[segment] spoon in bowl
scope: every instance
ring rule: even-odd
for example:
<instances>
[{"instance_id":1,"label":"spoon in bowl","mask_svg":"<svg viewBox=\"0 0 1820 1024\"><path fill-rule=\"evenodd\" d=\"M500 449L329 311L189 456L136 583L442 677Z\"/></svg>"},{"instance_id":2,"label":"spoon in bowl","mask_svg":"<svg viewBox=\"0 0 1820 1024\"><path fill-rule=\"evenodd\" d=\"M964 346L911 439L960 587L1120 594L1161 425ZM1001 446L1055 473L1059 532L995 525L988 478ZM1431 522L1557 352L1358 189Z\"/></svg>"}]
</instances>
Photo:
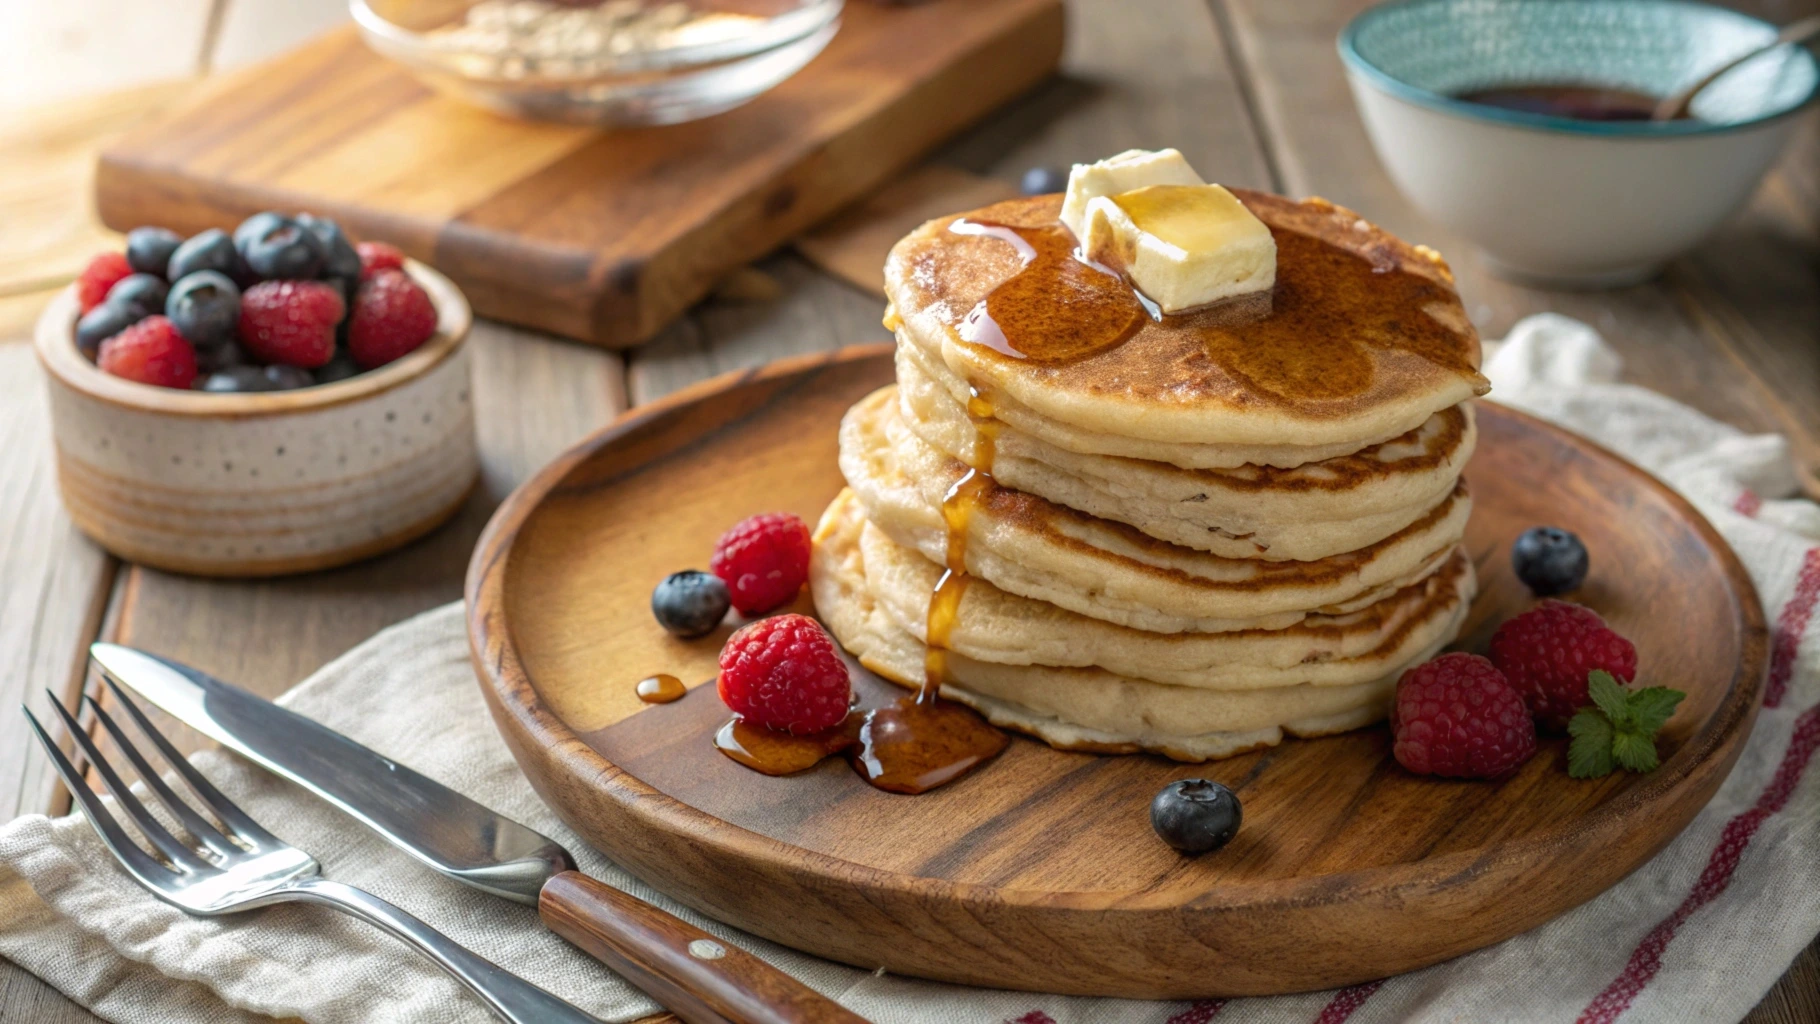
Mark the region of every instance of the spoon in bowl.
<instances>
[{"instance_id":1,"label":"spoon in bowl","mask_svg":"<svg viewBox=\"0 0 1820 1024\"><path fill-rule=\"evenodd\" d=\"M1697 80L1660 101L1652 112L1651 120L1660 122L1676 120L1687 115L1693 97L1724 74L1741 64L1773 48L1788 44L1801 44L1820 37L1820 14L1792 22L1781 30L1774 40L1744 53L1722 64Z\"/></svg>"}]
</instances>

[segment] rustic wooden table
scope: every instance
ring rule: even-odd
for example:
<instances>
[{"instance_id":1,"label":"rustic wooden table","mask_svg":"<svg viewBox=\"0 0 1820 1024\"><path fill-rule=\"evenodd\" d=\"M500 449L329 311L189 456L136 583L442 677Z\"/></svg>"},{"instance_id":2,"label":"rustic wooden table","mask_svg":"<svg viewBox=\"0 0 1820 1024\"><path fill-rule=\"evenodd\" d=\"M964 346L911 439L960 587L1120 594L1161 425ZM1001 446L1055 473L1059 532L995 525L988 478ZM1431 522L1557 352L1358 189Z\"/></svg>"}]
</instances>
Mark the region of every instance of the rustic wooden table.
<instances>
[{"instance_id":1,"label":"rustic wooden table","mask_svg":"<svg viewBox=\"0 0 1820 1024\"><path fill-rule=\"evenodd\" d=\"M159 650L267 694L276 694L384 626L459 596L468 553L491 508L537 465L616 414L708 376L802 351L882 338L880 299L826 274L792 251L761 263L781 294L755 301L709 300L644 348L621 356L497 324L477 323L475 386L484 482L457 520L431 537L389 556L333 572L275 581L219 582L170 575L113 559L76 534L58 505L40 379L26 339L38 309L107 238L86 212L87 170L99 139L136 123L186 90L185 83L150 85L266 56L344 18L343 0L175 0L150 6L116 0L0 6L0 284L0 707L75 697L86 684L83 648L98 637ZM1748 430L1787 434L1809 493L1820 494L1820 133L1813 118L1743 214L1653 284L1608 293L1555 293L1520 288L1487 277L1469 252L1400 197L1372 155L1344 83L1332 40L1361 0L1148 0L1139 18L1116 0L1075 0L1063 75L952 143L936 159L974 173L1014 178L1029 165L1063 165L1132 147L1178 146L1209 179L1333 199L1450 256L1473 320L1491 338L1528 313L1553 309L1595 324L1626 357L1626 376ZM0 818L64 807L19 715L0 714ZM0 961L0 1021L36 1024L96 1019L13 965ZM1820 1021L1820 944L1810 947L1747 1020L1759 1024ZM1815 9L1817 0L1740 0L1754 13L1783 22ZM69 95L130 86L132 91L73 101Z\"/></svg>"}]
</instances>

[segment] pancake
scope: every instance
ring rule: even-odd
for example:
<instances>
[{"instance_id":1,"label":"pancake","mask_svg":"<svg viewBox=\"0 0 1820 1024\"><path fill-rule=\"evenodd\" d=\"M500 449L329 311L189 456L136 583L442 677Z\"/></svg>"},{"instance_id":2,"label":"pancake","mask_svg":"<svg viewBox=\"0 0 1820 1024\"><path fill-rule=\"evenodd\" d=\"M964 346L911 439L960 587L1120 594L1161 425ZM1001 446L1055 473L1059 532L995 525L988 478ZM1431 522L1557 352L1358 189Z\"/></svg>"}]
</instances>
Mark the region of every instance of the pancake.
<instances>
[{"instance_id":1,"label":"pancake","mask_svg":"<svg viewBox=\"0 0 1820 1024\"><path fill-rule=\"evenodd\" d=\"M982 580L970 579L961 595L946 642L947 650L974 660L1003 664L1102 668L1119 675L1150 682L1225 690L1261 689L1294 684L1349 685L1373 680L1438 641L1461 602L1471 599L1473 576L1469 560L1458 548L1438 572L1359 611L1342 615L1311 615L1288 627L1216 633L1151 633L1109 623L1005 592ZM836 545L859 544L868 593L899 628L925 643L931 595L942 569L864 521L862 507L845 491L825 512L818 532Z\"/></svg>"},{"instance_id":2,"label":"pancake","mask_svg":"<svg viewBox=\"0 0 1820 1024\"><path fill-rule=\"evenodd\" d=\"M1315 446L1259 443L1243 444L1179 443L1099 433L1041 415L1004 393L973 385L947 365L938 352L932 354L911 341L900 323L896 333L899 373L907 362L915 365L923 377L941 386L959 406L978 396L990 407L992 417L1005 425L1067 451L1154 461L1191 469L1217 469L1253 466L1292 468L1308 463L1344 456L1399 436L1395 433ZM887 325L897 321L888 313Z\"/></svg>"},{"instance_id":3,"label":"pancake","mask_svg":"<svg viewBox=\"0 0 1820 1024\"><path fill-rule=\"evenodd\" d=\"M1405 662L1388 666L1380 677L1352 684L1317 685L1306 683L1232 690L1170 685L1134 679L1099 668L996 664L950 652L942 695L977 708L994 724L1030 733L1057 747L1119 753L1147 750L1190 761L1229 756L1280 742L1283 735L1318 736L1361 727L1384 717L1401 668L1430 656L1456 633L1468 605L1463 599L1452 606L1434 644L1412 652ZM837 640L866 667L898 685L914 688L922 684L926 650L922 642L897 622L870 592L858 518L845 513L839 498L817 530L810 585L819 614Z\"/></svg>"},{"instance_id":4,"label":"pancake","mask_svg":"<svg viewBox=\"0 0 1820 1024\"><path fill-rule=\"evenodd\" d=\"M937 451L990 473L1001 484L1098 517L1128 524L1157 539L1233 558L1314 560L1368 546L1409 526L1450 492L1473 449L1476 437L1470 405L1456 406L1433 415L1415 431L1355 453L1287 469L1253 466L1216 470L1190 470L1151 461L1067 451L998 421L979 422L917 368L915 361L900 349L898 364L900 414L913 433Z\"/></svg>"},{"instance_id":5,"label":"pancake","mask_svg":"<svg viewBox=\"0 0 1820 1024\"><path fill-rule=\"evenodd\" d=\"M1116 343L1096 341L1105 303L1135 301L1121 283L1118 294L1096 284L1067 264L1045 259L1029 241L1054 243L1060 195L1013 200L928 222L897 243L886 262L886 286L901 339L944 363L962 380L987 389L994 404L1010 402L1089 434L1185 445L1352 446L1352 450L1414 430L1435 413L1489 390L1479 370L1479 342L1441 260L1322 200L1295 201L1234 188L1233 193L1271 229L1278 251L1276 284L1264 316L1252 301L1159 319L1139 315ZM1058 270L1033 280L1011 233L1039 254L1031 266ZM960 219L999 228L964 234L951 229ZM1051 431L1030 431L1054 441Z\"/></svg>"},{"instance_id":6,"label":"pancake","mask_svg":"<svg viewBox=\"0 0 1820 1024\"><path fill-rule=\"evenodd\" d=\"M1471 505L1462 484L1400 532L1359 550L1306 562L1227 558L1161 541L1129 526L1099 518L981 479L960 523L966 571L1004 590L1096 618L1152 632L1219 631L1255 626L1264 617L1355 611L1438 570L1460 540ZM894 540L939 563L948 552L948 524L941 509L945 493L970 472L965 465L924 444L903 422L893 386L862 399L842 419L839 466L871 521Z\"/></svg>"}]
</instances>

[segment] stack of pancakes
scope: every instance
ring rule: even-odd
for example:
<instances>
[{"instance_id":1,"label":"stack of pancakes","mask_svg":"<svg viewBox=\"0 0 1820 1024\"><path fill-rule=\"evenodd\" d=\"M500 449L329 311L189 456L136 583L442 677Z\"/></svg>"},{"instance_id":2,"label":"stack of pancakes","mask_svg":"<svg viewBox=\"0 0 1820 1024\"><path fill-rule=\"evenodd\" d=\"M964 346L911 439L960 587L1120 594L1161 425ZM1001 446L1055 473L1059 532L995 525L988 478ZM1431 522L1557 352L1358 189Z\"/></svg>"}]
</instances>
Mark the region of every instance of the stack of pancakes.
<instances>
[{"instance_id":1,"label":"stack of pancakes","mask_svg":"<svg viewBox=\"0 0 1820 1024\"><path fill-rule=\"evenodd\" d=\"M1277 284L1264 301L1149 319L1114 343L1061 359L963 338L985 309L1012 310L1000 289L1032 268L1029 250L985 231L952 229L956 221L1055 231L1060 196L1019 199L925 224L896 245L886 265L898 382L855 404L840 428L840 466L849 486L822 515L810 583L819 612L836 638L874 672L907 687L932 682L995 722L1072 750L1155 751L1188 761L1222 757L1280 741L1353 729L1383 718L1398 674L1453 640L1474 591L1473 567L1459 546L1471 503L1459 474L1475 444L1471 397L1485 392L1477 342L1443 262L1333 205L1234 190L1278 241ZM1091 318L1091 297L1055 287L1020 317L1018 331L1067 334L1072 318ZM1049 286L1025 277L1017 292Z\"/></svg>"}]
</instances>

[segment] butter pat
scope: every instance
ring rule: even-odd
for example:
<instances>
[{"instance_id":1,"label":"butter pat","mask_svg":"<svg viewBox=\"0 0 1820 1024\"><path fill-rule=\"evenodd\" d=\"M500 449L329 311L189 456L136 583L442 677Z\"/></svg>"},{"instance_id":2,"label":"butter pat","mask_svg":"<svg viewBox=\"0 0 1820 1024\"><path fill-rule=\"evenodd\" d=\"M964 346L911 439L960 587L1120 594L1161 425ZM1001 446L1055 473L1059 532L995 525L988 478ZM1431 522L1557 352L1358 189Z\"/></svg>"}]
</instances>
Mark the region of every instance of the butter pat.
<instances>
[{"instance_id":1,"label":"butter pat","mask_svg":"<svg viewBox=\"0 0 1820 1024\"><path fill-rule=\"evenodd\" d=\"M1060 219L1082 241L1086 239L1087 207L1094 198L1112 196L1153 185L1200 185L1204 183L1178 150L1172 148L1158 151L1129 150L1093 164L1074 164L1069 177Z\"/></svg>"},{"instance_id":2,"label":"butter pat","mask_svg":"<svg viewBox=\"0 0 1820 1024\"><path fill-rule=\"evenodd\" d=\"M1085 256L1124 272L1138 291L1152 300L1167 315L1241 295L1268 290L1275 284L1276 246L1269 229L1230 192L1217 184L1151 184L1111 195L1094 197L1086 203L1084 230L1075 230Z\"/></svg>"}]
</instances>

